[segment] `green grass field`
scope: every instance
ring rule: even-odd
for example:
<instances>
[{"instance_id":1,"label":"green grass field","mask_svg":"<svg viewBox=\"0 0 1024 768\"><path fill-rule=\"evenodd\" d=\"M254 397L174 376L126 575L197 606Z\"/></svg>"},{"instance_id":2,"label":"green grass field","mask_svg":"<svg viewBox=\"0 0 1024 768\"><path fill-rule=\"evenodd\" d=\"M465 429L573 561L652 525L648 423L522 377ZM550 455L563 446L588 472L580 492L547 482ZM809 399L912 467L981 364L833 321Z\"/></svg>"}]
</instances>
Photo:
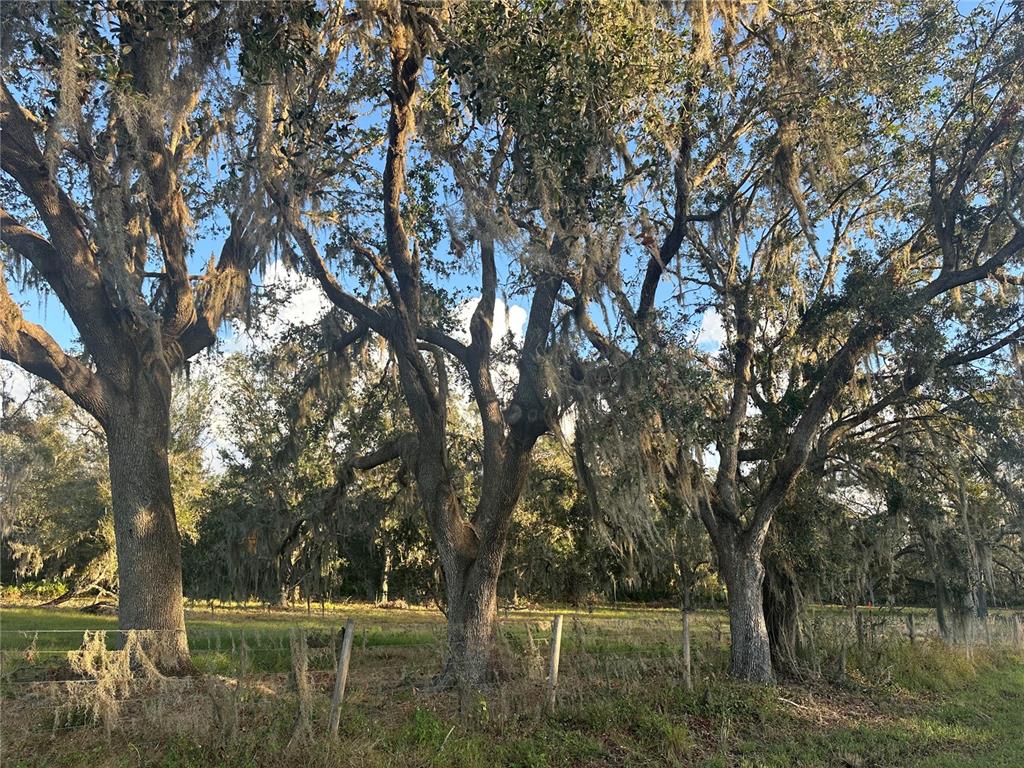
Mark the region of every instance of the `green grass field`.
<instances>
[{"instance_id":1,"label":"green grass field","mask_svg":"<svg viewBox=\"0 0 1024 768\"><path fill-rule=\"evenodd\" d=\"M698 612L694 618L695 689L688 693L680 677L678 612L665 609L603 609L565 616L559 703L553 712L546 711L543 672L551 610L515 611L502 619L500 652L514 674L500 687L462 697L421 692L439 663L444 626L440 612L419 609L386 610L356 604L320 611L269 611L234 606L189 613L189 637L199 668L234 681L244 643L249 660L244 691L236 697L237 727L230 740L206 721L207 697L181 698L144 718L128 717L129 705L109 737L84 714L54 730L53 700L39 698L39 680L75 647L84 629L114 629L114 619L69 610L11 607L0 610L0 645L4 653L1 757L4 766L345 766L828 766L1016 767L1024 765L1024 660L1009 648L948 649L933 641L908 642L886 636L850 649L846 675L841 680L823 663L820 674L766 688L735 683L724 676L728 637L722 612ZM312 742L287 748L295 720L295 699L288 686L289 637L296 626L308 632L313 693ZM332 673L331 636L351 616L358 628L339 740L324 737ZM193 732L176 727L185 714L206 727Z\"/></svg>"}]
</instances>

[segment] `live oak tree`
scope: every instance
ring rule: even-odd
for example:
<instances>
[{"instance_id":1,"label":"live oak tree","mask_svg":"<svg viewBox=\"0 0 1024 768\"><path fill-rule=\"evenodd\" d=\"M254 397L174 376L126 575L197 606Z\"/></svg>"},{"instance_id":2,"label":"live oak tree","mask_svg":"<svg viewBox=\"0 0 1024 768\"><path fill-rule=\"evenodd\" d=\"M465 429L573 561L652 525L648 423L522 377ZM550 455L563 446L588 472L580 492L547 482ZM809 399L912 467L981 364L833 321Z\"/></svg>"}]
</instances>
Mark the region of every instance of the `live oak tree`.
<instances>
[{"instance_id":1,"label":"live oak tree","mask_svg":"<svg viewBox=\"0 0 1024 768\"><path fill-rule=\"evenodd\" d=\"M773 517L808 463L827 453L832 444L927 381L935 369L969 363L1013 342L1021 334L1021 305L999 296L1000 273L1020 262L1024 237L1019 217L1023 178L1019 163L1022 139L1019 14L1015 12L990 24L971 18L943 44L971 46L966 62L954 53L937 74L946 88L934 104L927 102L927 80L918 80L921 103L911 112L901 87L914 80L916 38L941 23L928 17L900 19L893 37L883 32L866 42L899 59L902 83L876 81L874 94L854 89L857 115L831 101L829 118L818 112L823 94L850 99L841 89L852 73L804 70L785 52L768 51L784 73L779 86L818 93L814 103L801 105L782 94L784 114L775 117L775 134L767 152L725 175L726 185L744 191L725 206L728 224L693 228L688 238L727 331L727 347L719 362L724 385L714 484L700 510L715 543L730 592L733 674L762 681L771 679L770 655L761 607L761 551ZM854 128L855 144L839 133L820 140L813 132L838 117ZM823 142L842 154L838 168L810 159ZM853 32L825 18L819 21L848 40ZM768 202L780 195L792 198L792 206ZM870 52L853 50L848 55L870 58Z\"/></svg>"},{"instance_id":2,"label":"live oak tree","mask_svg":"<svg viewBox=\"0 0 1024 768\"><path fill-rule=\"evenodd\" d=\"M404 431L410 417L399 388L395 364L378 343L336 356L333 349L321 347L337 317L330 312L321 320L261 340L255 349L228 356L218 377L218 400L223 404L221 470L207 485L208 490L196 505L200 509L198 539L184 548L185 594L195 598L260 599L284 605L297 598L312 604L347 596L379 601L441 602L438 562L409 470L400 460L372 472L358 472L350 459ZM509 542L498 587L499 600L515 604L521 599L584 599L618 571L617 559L589 535L589 513L580 502L570 455L554 438L541 439L534 451L530 475L511 521ZM478 423L464 406L449 412L448 435L453 484L467 505L475 502L482 437Z\"/></svg>"},{"instance_id":3,"label":"live oak tree","mask_svg":"<svg viewBox=\"0 0 1024 768\"><path fill-rule=\"evenodd\" d=\"M21 4L18 18L5 17L0 115L0 226L7 279L55 294L76 327L84 352L72 355L24 314L6 281L0 295L0 354L59 387L102 425L108 452L123 627L170 630L177 640L165 665L185 666L179 539L168 454L173 379L246 304L250 271L271 251L314 278L334 308L327 320L282 341L252 369L234 362L235 410L261 419L209 501L220 507L205 529L235 561L215 578L239 595L299 586L322 595L338 583L346 531L379 530L394 553L395 506L421 505L443 575L450 636L440 686L487 680L499 584L506 557L538 558L555 549L523 542L540 528L586 536L604 527L608 574L631 570L640 556L672 560L649 569L653 581L676 569L685 586L705 564L685 511L700 513L730 596L733 674L760 682L772 679L771 648L793 632L769 632L763 609L765 544L785 599L770 607L785 630L794 613L800 536L845 514L827 482L928 424L929 446L951 457L917 485L943 495L941 538L967 559L954 565L980 613L999 535L1019 536L1012 468L1019 467L1019 445L993 439L971 452L957 422L920 404L944 381L1021 348L1022 14L1020 3L963 16L945 2L731 3L549 2L148 3L112 2ZM724 345L713 353L693 343L690 324L702 314L721 321ZM499 338L500 298L527 306L524 332ZM565 497L550 505L532 503L526 482L541 455L537 485ZM205 231L215 233L220 254L202 270L196 243ZM582 483L575 494L564 484L567 448ZM361 365L362 379L335 375L348 365ZM581 519L582 496L603 514ZM963 378L968 400L985 390ZM373 384L377 366L394 377Z\"/></svg>"},{"instance_id":4,"label":"live oak tree","mask_svg":"<svg viewBox=\"0 0 1024 768\"><path fill-rule=\"evenodd\" d=\"M343 342L373 334L386 340L409 414L408 429L344 464L339 477L401 459L411 473L443 569L448 633L446 663L437 685L478 684L490 675L497 586L513 512L520 499L537 439L557 425L560 409L556 383L570 360L562 351L572 327L567 284L590 268L582 237L618 204L609 169L612 152L623 139L620 129L646 86L660 76L654 8L638 2L612 7L597 2L558 7L543 4L465 3L446 11L427 3L403 2L328 16L321 32L321 55L302 84L283 79L267 86L267 103L286 139L281 153L261 160L267 193L306 270L317 279L331 302L352 320ZM470 503L454 481L448 424L460 393L454 383L464 381L482 438L478 483ZM521 343L502 350L493 332L501 287L529 306ZM480 297L471 303L468 339L453 332L459 303L447 281L457 272L471 275ZM368 128L360 110L380 120L384 130ZM383 158L368 155L377 140L383 145ZM353 272L365 281L362 291L351 288Z\"/></svg>"},{"instance_id":5,"label":"live oak tree","mask_svg":"<svg viewBox=\"0 0 1024 768\"><path fill-rule=\"evenodd\" d=\"M636 206L637 241L651 254L636 305L612 281L605 290L608 305L637 344L614 343L590 322L588 336L608 360L659 350L658 327L684 322L695 306L714 309L726 337L720 352L705 359L717 391L707 396L711 448L718 465L707 466L700 440L682 439L657 452L669 459L668 473L688 486L716 548L719 569L730 591L731 674L764 683L774 678L762 602L763 548L773 519L810 463L822 462L835 442L898 403L940 369L966 365L1019 341L1022 309L1011 286L1018 279L1024 236L1021 219L1021 11L1015 7L992 19L984 8L963 19L944 5L851 4L817 8L719 8L721 21L702 32L699 12L685 16L695 57L702 51L706 67L680 84L678 119L667 119L673 139L658 152L638 142L634 165L654 169L645 181L651 191ZM654 302L655 292L667 273L676 278L684 308ZM659 415L661 429L674 427Z\"/></svg>"},{"instance_id":6,"label":"live oak tree","mask_svg":"<svg viewBox=\"0 0 1024 768\"><path fill-rule=\"evenodd\" d=\"M322 319L257 337L254 348L228 356L218 375L218 401L223 405L221 471L205 485L208 489L198 501L198 537L183 548L185 591L190 598L260 599L283 605L297 599L311 605L345 596L378 601L443 602L438 562L410 473L401 460L372 472L357 472L350 459L404 431L410 419L399 386L395 364L380 342L337 353L329 343L338 315L328 312ZM584 600L606 584L607 575L620 576L617 557L589 535L589 514L580 500L570 454L551 437L541 439L534 451L530 475L510 525L510 535L498 588L499 601L515 604L522 599ZM453 483L467 505L475 501L483 433L465 406L450 409L448 425L449 452ZM262 310L258 325L279 326L272 311ZM652 578L652 590L662 583Z\"/></svg>"},{"instance_id":7,"label":"live oak tree","mask_svg":"<svg viewBox=\"0 0 1024 768\"><path fill-rule=\"evenodd\" d=\"M980 636L989 604L1012 602L1022 556L1018 506L1019 483L1014 468L1021 449L1020 383L1014 346L1010 343L968 366L937 366L929 379L830 444L827 453L816 455L797 480L794 491L775 514L763 554L765 570L764 605L773 663L777 671L799 670L811 655L813 622L807 622L803 604L812 601L852 605L934 604L942 636L954 641Z\"/></svg>"},{"instance_id":8,"label":"live oak tree","mask_svg":"<svg viewBox=\"0 0 1024 768\"><path fill-rule=\"evenodd\" d=\"M219 327L243 302L255 253L256 222L239 207L220 208L231 190L221 194L210 178L208 166L231 152L231 143L216 147L215 140L236 122L239 71L228 66L229 49L238 50L240 29L251 27L243 4L111 3L20 3L17 17L5 11L3 83L0 87L0 162L4 175L0 227L7 269L0 293L0 355L57 386L100 424L106 436L118 567L119 623L123 629L163 630L161 664L171 669L189 665L184 627L180 547L168 467L169 419L173 373L214 342ZM25 318L7 284L18 276L57 297L80 337L83 354L66 351L43 327ZM225 230L219 255L196 274L205 259L194 249L201 224ZM234 179L234 192L245 188L245 178Z\"/></svg>"}]
</instances>

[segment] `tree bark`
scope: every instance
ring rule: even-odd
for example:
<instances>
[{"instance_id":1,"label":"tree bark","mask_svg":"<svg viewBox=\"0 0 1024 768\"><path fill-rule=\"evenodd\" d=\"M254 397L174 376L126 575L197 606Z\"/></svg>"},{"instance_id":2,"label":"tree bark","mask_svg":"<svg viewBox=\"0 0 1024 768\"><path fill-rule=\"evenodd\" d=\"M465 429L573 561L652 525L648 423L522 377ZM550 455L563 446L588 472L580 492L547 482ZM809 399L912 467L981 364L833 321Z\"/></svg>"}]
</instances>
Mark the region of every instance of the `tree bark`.
<instances>
[{"instance_id":1,"label":"tree bark","mask_svg":"<svg viewBox=\"0 0 1024 768\"><path fill-rule=\"evenodd\" d=\"M126 91L148 105L130 135L122 130L123 110L113 104L99 124L78 118L78 160L88 165L89 174L71 172L77 183L64 189L63 149L47 158L41 150L55 124L33 118L0 79L0 167L14 184L18 208L29 206L47 234L34 232L4 210L0 210L0 240L32 265L60 301L79 334L86 356L69 356L42 326L26 321L19 305L10 296L0 268L0 356L55 385L101 424L107 434L120 588L120 626L146 631L146 645L155 637L169 638L161 665L171 669L188 666L188 647L184 632L180 546L169 482L168 455L171 372L214 342L221 323L242 305L259 252L250 240L251 209L244 203L228 214L230 229L217 262L206 267L201 282L194 283L186 262L193 228L186 199L188 170L208 143L184 141L188 114L207 89L207 75L216 70L227 51L215 45L198 57L185 53L186 29L153 31L161 9L154 5L114 11L119 28ZM103 210L115 202L136 231L117 244L104 237ZM156 290L144 281L146 263L154 256L162 261L163 271L147 275L161 282ZM174 79L170 74L187 59L192 77ZM132 181L143 178L144 201Z\"/></svg>"},{"instance_id":2,"label":"tree bark","mask_svg":"<svg viewBox=\"0 0 1024 768\"><path fill-rule=\"evenodd\" d=\"M180 538L171 490L168 460L170 387L144 382L122 404L106 428L119 581L119 626L121 630L148 630L145 649L160 670L173 673L189 671L191 667L183 612Z\"/></svg>"},{"instance_id":3,"label":"tree bark","mask_svg":"<svg viewBox=\"0 0 1024 768\"><path fill-rule=\"evenodd\" d=\"M763 524L758 530L745 529L738 517L726 508L716 507L705 498L698 501L698 510L711 538L717 555L719 571L725 581L729 603L731 647L730 654L730 676L748 681L769 684L774 682L770 643L764 610L763 595L765 572L762 560L762 553L772 515L771 511L763 517Z\"/></svg>"},{"instance_id":4,"label":"tree bark","mask_svg":"<svg viewBox=\"0 0 1024 768\"><path fill-rule=\"evenodd\" d=\"M753 682L766 683L774 682L770 645L763 607L764 568L758 554L736 548L723 569L725 577L729 601L731 649L730 654L730 676Z\"/></svg>"},{"instance_id":5,"label":"tree bark","mask_svg":"<svg viewBox=\"0 0 1024 768\"><path fill-rule=\"evenodd\" d=\"M980 556L979 561L976 586L976 596L975 601L977 618L984 622L988 616L988 597L986 585L986 575L983 567L980 562Z\"/></svg>"},{"instance_id":6,"label":"tree bark","mask_svg":"<svg viewBox=\"0 0 1024 768\"><path fill-rule=\"evenodd\" d=\"M492 681L495 671L493 660L492 644L496 619L497 569L482 567L480 563L474 563L462 578L446 579L448 632L445 663L437 684L441 687L478 687Z\"/></svg>"},{"instance_id":7,"label":"tree bark","mask_svg":"<svg viewBox=\"0 0 1024 768\"><path fill-rule=\"evenodd\" d=\"M513 511L521 495L529 460L530 450L517 451L516 459L488 469L485 473L487 480L471 529L483 534L472 556L467 556L465 548L451 547L451 542L439 543L447 600L448 638L443 669L436 682L438 688L482 686L494 681L499 671L494 664L493 641L497 612L497 588L508 537L508 531Z\"/></svg>"},{"instance_id":8,"label":"tree bark","mask_svg":"<svg viewBox=\"0 0 1024 768\"><path fill-rule=\"evenodd\" d=\"M391 570L391 552L389 544L386 539L383 544L383 562L382 575L380 589L380 601L386 605L389 601L389 578Z\"/></svg>"},{"instance_id":9,"label":"tree bark","mask_svg":"<svg viewBox=\"0 0 1024 768\"><path fill-rule=\"evenodd\" d=\"M493 652L493 640L496 621L497 589L513 511L522 494L535 437L523 443L512 438L507 453L502 453L502 461L485 466L481 498L472 523L465 525L477 539L472 549L450 538L451 528L434 527L445 580L448 627L448 639L443 669L435 684L439 688L456 688L478 687L492 682L498 673ZM435 521L438 517L428 509L428 517Z\"/></svg>"}]
</instances>

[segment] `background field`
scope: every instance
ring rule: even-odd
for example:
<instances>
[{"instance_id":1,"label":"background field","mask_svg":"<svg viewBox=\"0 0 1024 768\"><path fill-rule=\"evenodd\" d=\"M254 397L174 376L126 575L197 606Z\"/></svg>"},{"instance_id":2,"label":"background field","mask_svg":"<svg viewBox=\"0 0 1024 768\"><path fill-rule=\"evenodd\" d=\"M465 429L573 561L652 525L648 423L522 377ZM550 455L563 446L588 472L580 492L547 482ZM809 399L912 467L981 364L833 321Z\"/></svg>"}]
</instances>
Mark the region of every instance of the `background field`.
<instances>
[{"instance_id":1,"label":"background field","mask_svg":"<svg viewBox=\"0 0 1024 768\"><path fill-rule=\"evenodd\" d=\"M1020 766L1024 762L1024 665L1001 616L994 618L989 642L949 649L928 637L928 614L915 611L917 643L905 638L906 612L862 611L862 642L858 642L853 617L837 609L817 609L808 622L819 645L813 669L772 689L745 685L725 679L728 637L724 612L699 610L692 616L695 687L687 692L682 679L680 614L672 609L601 608L590 611L550 608L509 612L501 618L500 661L506 680L486 692L436 695L423 692L440 663L444 626L440 612L423 609L384 610L368 605L344 605L309 612L222 605L189 612L189 637L201 676L181 684L164 681L117 691L111 716L81 692L96 681L56 682L85 630L112 630L115 619L74 610L7 607L0 614L0 646L3 650L2 713L4 766L283 765L635 766L639 765L766 766ZM334 635L348 617L356 619L356 635L340 737L335 743L325 736L334 673ZM289 746L299 710L291 670L292 644L301 632L308 641L311 740ZM558 704L552 713L544 706L550 617L557 611L565 614Z\"/></svg>"}]
</instances>

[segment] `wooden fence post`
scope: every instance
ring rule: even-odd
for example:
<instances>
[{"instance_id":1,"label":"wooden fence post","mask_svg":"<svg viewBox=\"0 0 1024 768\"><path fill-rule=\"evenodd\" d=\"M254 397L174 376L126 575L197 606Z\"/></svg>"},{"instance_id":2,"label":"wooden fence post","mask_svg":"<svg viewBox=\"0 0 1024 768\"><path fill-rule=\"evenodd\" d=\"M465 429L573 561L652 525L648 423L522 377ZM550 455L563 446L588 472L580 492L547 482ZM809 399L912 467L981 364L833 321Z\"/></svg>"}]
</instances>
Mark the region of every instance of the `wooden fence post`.
<instances>
[{"instance_id":1,"label":"wooden fence post","mask_svg":"<svg viewBox=\"0 0 1024 768\"><path fill-rule=\"evenodd\" d=\"M682 613L683 645L683 661L684 681L687 692L693 690L691 658L691 645L689 613L689 594L684 594Z\"/></svg>"},{"instance_id":2,"label":"wooden fence post","mask_svg":"<svg viewBox=\"0 0 1024 768\"><path fill-rule=\"evenodd\" d=\"M290 751L294 746L310 741L312 734L310 718L311 712L311 692L308 676L308 647L306 629L293 629L290 636L291 665L292 669L292 680L297 696L297 715L292 734L287 747Z\"/></svg>"},{"instance_id":3,"label":"wooden fence post","mask_svg":"<svg viewBox=\"0 0 1024 768\"><path fill-rule=\"evenodd\" d=\"M340 650L330 713L329 730L331 738L336 738L338 734L340 725L341 704L344 696L347 680L351 650L354 637L354 620L350 618L346 622L343 633L342 641Z\"/></svg>"},{"instance_id":4,"label":"wooden fence post","mask_svg":"<svg viewBox=\"0 0 1024 768\"><path fill-rule=\"evenodd\" d=\"M683 650L684 678L686 689L692 692L693 688L691 660L691 649L690 632L689 611L684 611L683 616Z\"/></svg>"},{"instance_id":5,"label":"wooden fence post","mask_svg":"<svg viewBox=\"0 0 1024 768\"><path fill-rule=\"evenodd\" d=\"M563 616L559 614L554 617L552 624L552 628L548 685L549 691L548 703L551 710L553 710L555 705L559 666L562 625Z\"/></svg>"},{"instance_id":6,"label":"wooden fence post","mask_svg":"<svg viewBox=\"0 0 1024 768\"><path fill-rule=\"evenodd\" d=\"M848 636L845 633L842 638L838 666L839 679L845 680L847 675Z\"/></svg>"},{"instance_id":7,"label":"wooden fence post","mask_svg":"<svg viewBox=\"0 0 1024 768\"><path fill-rule=\"evenodd\" d=\"M916 640L915 630L914 617L913 613L908 613L907 618L907 624L909 639L911 644L914 644Z\"/></svg>"}]
</instances>

